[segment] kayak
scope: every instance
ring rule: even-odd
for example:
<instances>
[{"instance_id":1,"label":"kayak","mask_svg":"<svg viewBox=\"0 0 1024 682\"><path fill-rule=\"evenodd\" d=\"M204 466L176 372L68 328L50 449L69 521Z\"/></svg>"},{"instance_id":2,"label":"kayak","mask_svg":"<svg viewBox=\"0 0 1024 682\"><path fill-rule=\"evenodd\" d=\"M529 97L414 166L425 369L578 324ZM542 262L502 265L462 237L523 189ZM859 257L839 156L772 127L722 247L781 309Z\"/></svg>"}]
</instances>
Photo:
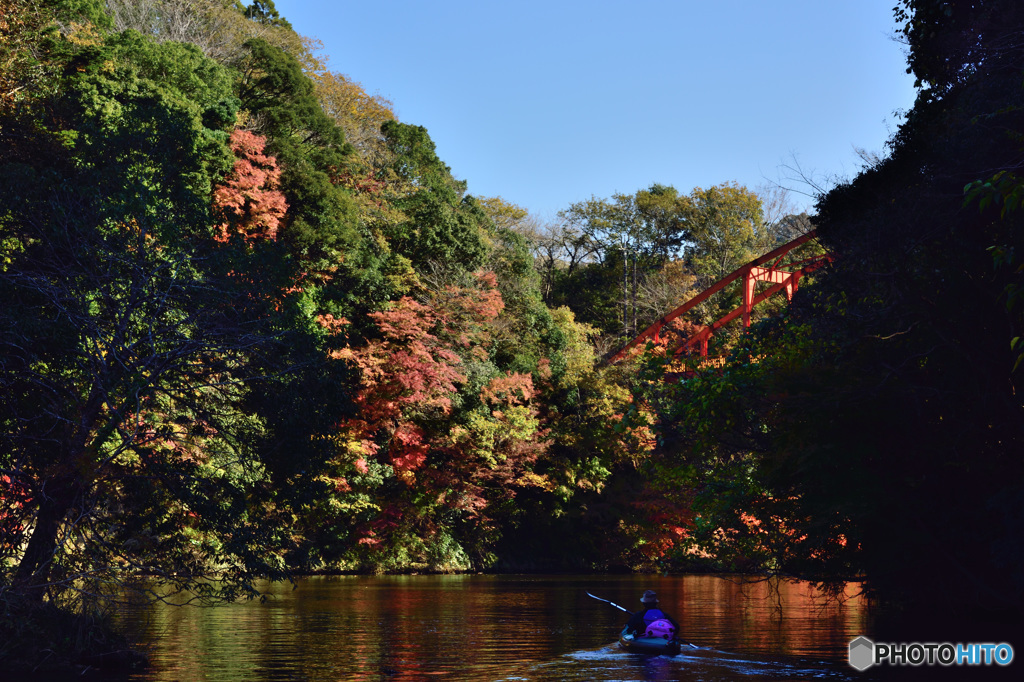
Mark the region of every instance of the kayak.
<instances>
[{"instance_id":1,"label":"kayak","mask_svg":"<svg viewBox=\"0 0 1024 682\"><path fill-rule=\"evenodd\" d=\"M627 651L634 653L661 655L677 655L680 651L680 642L675 639L666 639L658 637L643 637L628 635L624 629L620 635L618 642L619 646Z\"/></svg>"}]
</instances>

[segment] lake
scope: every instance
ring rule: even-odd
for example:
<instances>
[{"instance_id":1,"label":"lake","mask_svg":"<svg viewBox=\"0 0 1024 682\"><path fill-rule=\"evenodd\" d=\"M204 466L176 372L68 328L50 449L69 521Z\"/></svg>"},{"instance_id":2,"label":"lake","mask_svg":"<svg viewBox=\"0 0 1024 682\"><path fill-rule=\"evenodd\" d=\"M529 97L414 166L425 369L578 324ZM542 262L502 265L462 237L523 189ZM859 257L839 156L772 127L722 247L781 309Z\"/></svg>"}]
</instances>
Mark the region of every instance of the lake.
<instances>
[{"instance_id":1,"label":"lake","mask_svg":"<svg viewBox=\"0 0 1024 682\"><path fill-rule=\"evenodd\" d=\"M207 608L152 605L125 611L122 623L149 652L152 667L122 679L150 682L191 681L485 680L562 681L605 680L711 680L866 679L846 664L847 644L867 629L867 606L851 584L844 603L831 602L804 583L746 584L737 576L622 576L452 575L448 576L312 577L289 584L266 584L267 602L246 602ZM685 639L695 644L673 657L629 654L614 646L627 614L587 596L587 591L636 611L644 589L657 590L663 608L679 620Z\"/></svg>"}]
</instances>

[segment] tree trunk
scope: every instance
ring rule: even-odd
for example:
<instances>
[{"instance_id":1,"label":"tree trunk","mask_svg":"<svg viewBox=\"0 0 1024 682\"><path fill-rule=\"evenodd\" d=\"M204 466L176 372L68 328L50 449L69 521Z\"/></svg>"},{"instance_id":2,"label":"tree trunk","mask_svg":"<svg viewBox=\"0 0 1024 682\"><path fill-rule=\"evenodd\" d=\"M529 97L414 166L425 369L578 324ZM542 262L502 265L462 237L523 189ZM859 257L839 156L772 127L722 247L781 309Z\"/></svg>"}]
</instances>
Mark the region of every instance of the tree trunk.
<instances>
[{"instance_id":1,"label":"tree trunk","mask_svg":"<svg viewBox=\"0 0 1024 682\"><path fill-rule=\"evenodd\" d=\"M41 500L34 529L24 554L13 577L13 583L16 589L32 601L41 601L45 592L53 562L60 527L72 505L74 496L68 483L57 483L56 485L46 486L49 490Z\"/></svg>"},{"instance_id":2,"label":"tree trunk","mask_svg":"<svg viewBox=\"0 0 1024 682\"><path fill-rule=\"evenodd\" d=\"M632 327L631 336L635 336L638 331L637 306L637 287L638 289L637 272L638 266L636 253L634 251L633 258L632 285Z\"/></svg>"},{"instance_id":3,"label":"tree trunk","mask_svg":"<svg viewBox=\"0 0 1024 682\"><path fill-rule=\"evenodd\" d=\"M38 498L39 508L31 537L13 578L14 587L32 601L41 601L47 590L61 526L86 484L82 477L82 468L85 464L85 452L103 402L101 391L94 385L80 415L67 435L68 446L59 453L49 476L44 477L34 497Z\"/></svg>"},{"instance_id":4,"label":"tree trunk","mask_svg":"<svg viewBox=\"0 0 1024 682\"><path fill-rule=\"evenodd\" d=\"M623 242L623 317L622 317L624 337L628 338L629 334L629 317L628 298L629 294L628 279L629 271L628 250Z\"/></svg>"}]
</instances>

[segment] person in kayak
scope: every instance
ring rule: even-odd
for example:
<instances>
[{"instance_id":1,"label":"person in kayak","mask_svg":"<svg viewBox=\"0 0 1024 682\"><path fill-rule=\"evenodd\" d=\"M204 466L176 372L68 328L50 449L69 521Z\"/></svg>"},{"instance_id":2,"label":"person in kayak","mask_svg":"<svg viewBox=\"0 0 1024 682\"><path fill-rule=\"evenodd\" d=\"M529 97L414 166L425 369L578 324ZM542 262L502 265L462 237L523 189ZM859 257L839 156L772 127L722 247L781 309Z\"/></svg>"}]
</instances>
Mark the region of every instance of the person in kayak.
<instances>
[{"instance_id":1,"label":"person in kayak","mask_svg":"<svg viewBox=\"0 0 1024 682\"><path fill-rule=\"evenodd\" d=\"M645 608L633 614L626 625L625 633L635 636L654 637L671 640L678 638L680 630L677 622L670 616L658 607L659 601L655 591L647 590L642 595L641 602Z\"/></svg>"}]
</instances>

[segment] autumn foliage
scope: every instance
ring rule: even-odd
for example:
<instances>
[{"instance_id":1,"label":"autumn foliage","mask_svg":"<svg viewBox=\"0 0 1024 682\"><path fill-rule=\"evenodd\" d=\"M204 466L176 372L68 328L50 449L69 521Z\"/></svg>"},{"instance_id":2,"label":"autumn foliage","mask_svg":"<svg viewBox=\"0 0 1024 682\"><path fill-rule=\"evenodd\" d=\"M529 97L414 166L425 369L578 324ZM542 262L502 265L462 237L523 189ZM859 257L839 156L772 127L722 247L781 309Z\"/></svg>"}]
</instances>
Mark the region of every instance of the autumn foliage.
<instances>
[{"instance_id":1,"label":"autumn foliage","mask_svg":"<svg viewBox=\"0 0 1024 682\"><path fill-rule=\"evenodd\" d=\"M213 202L215 211L223 220L217 227L217 241L226 241L236 234L248 242L260 239L276 240L279 228L288 210L288 205L284 195L279 189L281 171L278 167L275 157L265 154L266 138L245 130L237 129L231 133L230 146L236 158L233 169L224 182L213 191Z\"/></svg>"},{"instance_id":2,"label":"autumn foliage","mask_svg":"<svg viewBox=\"0 0 1024 682\"><path fill-rule=\"evenodd\" d=\"M382 336L358 350L346 349L335 353L335 357L350 360L360 369L363 385L356 401L360 408L358 416L344 421L340 426L341 431L357 438L365 455L376 456L380 450L399 472L413 472L425 462L424 431L414 422L414 417L426 417L431 414L446 415L451 411L451 397L457 392L456 384L465 381L465 376L458 371L459 356L447 347L433 331L442 322L434 311L409 297L403 297L392 310L371 314Z\"/></svg>"},{"instance_id":3,"label":"autumn foliage","mask_svg":"<svg viewBox=\"0 0 1024 682\"><path fill-rule=\"evenodd\" d=\"M397 121L390 102L326 67L267 3L188 2L197 16L184 18L178 3L156 3L175 12L130 11L138 4L98 0L46 3L0 2L0 300L0 386L0 593L10 585L37 600L57 597L72 584L106 585L139 567L211 599L253 594L253 580L297 570L461 570L494 567L499 560L533 561L526 551L505 552L525 536L582 538L609 525L581 512L585 494L603 503L608 481L650 452L646 432L622 421L631 401L624 383L597 369L591 327L576 322L570 309L550 310L539 291L532 254L520 230L530 217L520 207L473 197L442 160L425 128ZM640 522L610 526L620 544L646 541ZM577 563L608 555L602 546Z\"/></svg>"},{"instance_id":4,"label":"autumn foliage","mask_svg":"<svg viewBox=\"0 0 1024 682\"><path fill-rule=\"evenodd\" d=\"M468 286L448 286L423 297L422 302L406 295L388 309L370 314L377 333L364 344L335 351L333 357L357 367L361 378L356 414L338 423L339 452L333 486L341 508L354 508L352 500L362 495L366 502L356 543L380 553L406 541L410 524L428 546L452 532L440 520L445 517L483 532L493 528L492 507L496 501L514 496L518 488L546 486L545 477L534 474L531 467L544 450L543 429L532 401L536 394L531 374L499 371L487 362L493 327L505 307L493 273L479 273ZM353 522L352 518L335 517L334 523Z\"/></svg>"}]
</instances>

